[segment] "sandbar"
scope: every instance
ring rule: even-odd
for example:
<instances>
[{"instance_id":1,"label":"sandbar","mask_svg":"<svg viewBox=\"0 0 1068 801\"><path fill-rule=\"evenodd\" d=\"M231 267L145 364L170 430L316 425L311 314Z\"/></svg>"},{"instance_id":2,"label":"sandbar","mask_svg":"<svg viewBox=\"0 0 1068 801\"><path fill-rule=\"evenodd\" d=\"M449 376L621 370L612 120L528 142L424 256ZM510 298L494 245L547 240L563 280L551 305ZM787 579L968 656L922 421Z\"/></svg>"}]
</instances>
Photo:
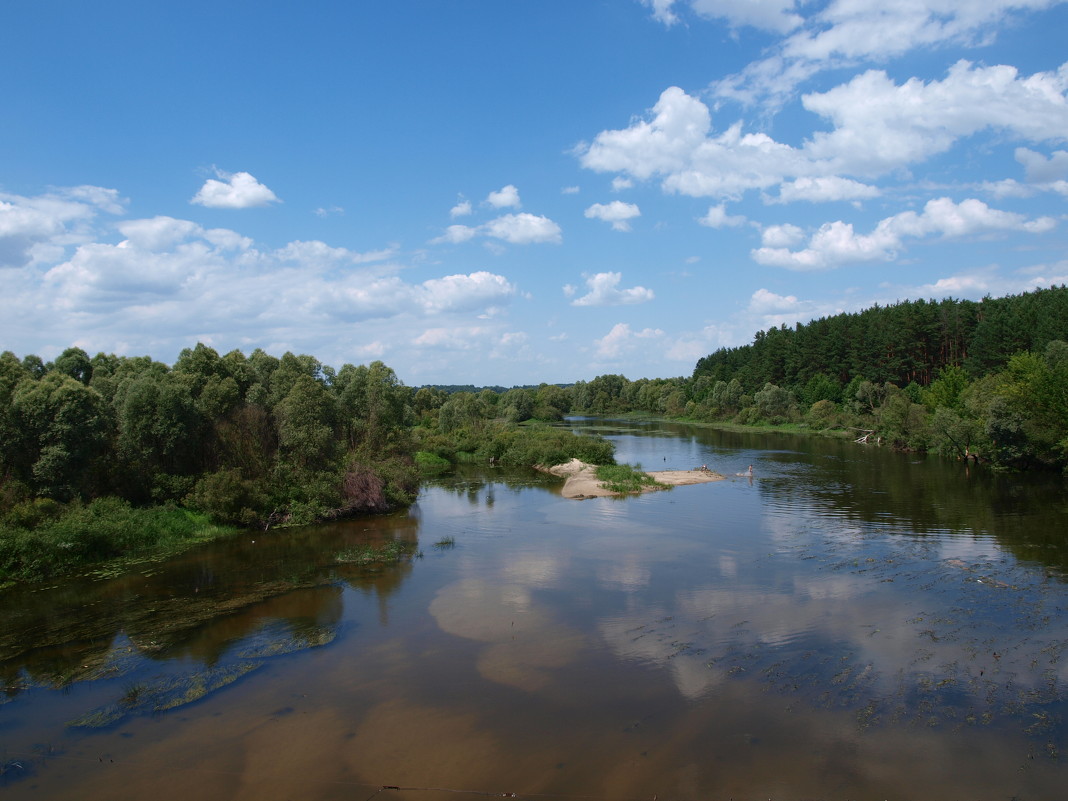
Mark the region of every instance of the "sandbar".
<instances>
[{"instance_id":1,"label":"sandbar","mask_svg":"<svg viewBox=\"0 0 1068 801\"><path fill-rule=\"evenodd\" d=\"M596 477L596 466L572 458L570 462L549 467L538 466L537 469L566 479L561 493L565 498L578 499L623 495L606 488ZM722 475L706 469L686 470L650 471L646 473L662 485L677 486L706 483L726 479ZM642 491L650 491L665 488L653 485L644 487Z\"/></svg>"}]
</instances>

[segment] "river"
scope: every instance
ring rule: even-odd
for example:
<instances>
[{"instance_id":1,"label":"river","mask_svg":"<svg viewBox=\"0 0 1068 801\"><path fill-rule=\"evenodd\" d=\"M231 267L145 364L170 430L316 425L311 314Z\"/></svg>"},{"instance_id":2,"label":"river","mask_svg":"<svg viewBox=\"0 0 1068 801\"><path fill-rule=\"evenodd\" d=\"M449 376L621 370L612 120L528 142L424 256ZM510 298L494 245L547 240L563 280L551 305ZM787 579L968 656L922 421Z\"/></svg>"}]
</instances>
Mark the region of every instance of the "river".
<instances>
[{"instance_id":1,"label":"river","mask_svg":"<svg viewBox=\"0 0 1068 801\"><path fill-rule=\"evenodd\" d=\"M426 484L414 506L402 513L304 529L246 533L157 564L0 592L0 794L5 799L206 799L380 799L407 801L490 795L566 799L737 799L1056 799L1064 793L1068 684L1068 497L1062 477L994 475L982 468L824 439L722 432L676 424L574 418L569 425L611 437L619 460L658 470L710 466L728 479L625 498L566 500L558 480L530 471L474 466ZM345 561L354 547L407 543L413 555L388 565Z\"/></svg>"}]
</instances>

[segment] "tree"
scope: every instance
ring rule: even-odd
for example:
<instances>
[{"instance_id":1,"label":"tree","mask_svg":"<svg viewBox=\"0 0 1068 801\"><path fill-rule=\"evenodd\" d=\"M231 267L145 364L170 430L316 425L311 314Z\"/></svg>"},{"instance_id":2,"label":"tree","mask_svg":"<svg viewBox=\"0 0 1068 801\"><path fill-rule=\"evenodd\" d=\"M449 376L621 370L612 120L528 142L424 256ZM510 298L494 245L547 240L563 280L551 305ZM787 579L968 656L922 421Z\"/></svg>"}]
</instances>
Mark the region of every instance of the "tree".
<instances>
[{"instance_id":1,"label":"tree","mask_svg":"<svg viewBox=\"0 0 1068 801\"><path fill-rule=\"evenodd\" d=\"M62 500L89 495L99 489L99 478L92 468L105 457L113 423L108 407L99 393L73 378L55 371L38 381L28 380L19 383L11 399L9 431L12 467L37 493Z\"/></svg>"},{"instance_id":2,"label":"tree","mask_svg":"<svg viewBox=\"0 0 1068 801\"><path fill-rule=\"evenodd\" d=\"M71 377L85 385L89 385L92 375L92 364L86 352L80 348L68 348L55 360L54 369L63 374Z\"/></svg>"},{"instance_id":3,"label":"tree","mask_svg":"<svg viewBox=\"0 0 1068 801\"><path fill-rule=\"evenodd\" d=\"M280 453L284 461L297 467L306 469L325 470L334 468L338 453L335 431L337 422L337 405L333 395L324 386L309 375L303 374L298 376L289 392L275 409L277 420Z\"/></svg>"}]
</instances>

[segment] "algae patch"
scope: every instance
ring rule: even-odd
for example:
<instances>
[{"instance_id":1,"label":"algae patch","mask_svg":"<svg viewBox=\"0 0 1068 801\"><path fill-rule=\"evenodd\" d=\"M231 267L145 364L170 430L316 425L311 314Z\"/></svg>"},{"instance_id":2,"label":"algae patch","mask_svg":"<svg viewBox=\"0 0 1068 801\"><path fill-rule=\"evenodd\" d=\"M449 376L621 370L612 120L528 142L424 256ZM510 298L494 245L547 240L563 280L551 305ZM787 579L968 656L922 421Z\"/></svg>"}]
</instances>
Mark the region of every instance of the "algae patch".
<instances>
[{"instance_id":1,"label":"algae patch","mask_svg":"<svg viewBox=\"0 0 1068 801\"><path fill-rule=\"evenodd\" d=\"M248 661L167 678L150 685L137 685L126 690L118 701L97 708L67 723L68 727L101 728L111 725L128 716L147 713L168 711L200 700L216 690L229 685L262 666L262 662Z\"/></svg>"}]
</instances>

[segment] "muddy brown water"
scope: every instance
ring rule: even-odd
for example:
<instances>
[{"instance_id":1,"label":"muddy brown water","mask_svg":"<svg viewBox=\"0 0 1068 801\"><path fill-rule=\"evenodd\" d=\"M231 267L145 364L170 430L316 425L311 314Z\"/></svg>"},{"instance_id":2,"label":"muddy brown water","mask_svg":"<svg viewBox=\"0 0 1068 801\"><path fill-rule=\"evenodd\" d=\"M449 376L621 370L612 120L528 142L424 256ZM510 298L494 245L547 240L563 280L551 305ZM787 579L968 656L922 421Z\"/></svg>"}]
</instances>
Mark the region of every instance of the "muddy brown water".
<instances>
[{"instance_id":1,"label":"muddy brown water","mask_svg":"<svg viewBox=\"0 0 1068 801\"><path fill-rule=\"evenodd\" d=\"M565 500L556 481L532 472L475 467L427 484L414 507L399 514L299 530L253 533L110 577L85 577L0 593L0 795L5 799L439 799L487 795L569 799L1056 799L1064 793L1068 683L1068 495L1060 477L1000 476L965 465L817 439L724 433L678 425L591 420L570 423L614 438L618 458L657 470L708 465L730 479L624 499ZM414 544L416 554L393 565L338 562L338 554L392 540Z\"/></svg>"}]
</instances>

